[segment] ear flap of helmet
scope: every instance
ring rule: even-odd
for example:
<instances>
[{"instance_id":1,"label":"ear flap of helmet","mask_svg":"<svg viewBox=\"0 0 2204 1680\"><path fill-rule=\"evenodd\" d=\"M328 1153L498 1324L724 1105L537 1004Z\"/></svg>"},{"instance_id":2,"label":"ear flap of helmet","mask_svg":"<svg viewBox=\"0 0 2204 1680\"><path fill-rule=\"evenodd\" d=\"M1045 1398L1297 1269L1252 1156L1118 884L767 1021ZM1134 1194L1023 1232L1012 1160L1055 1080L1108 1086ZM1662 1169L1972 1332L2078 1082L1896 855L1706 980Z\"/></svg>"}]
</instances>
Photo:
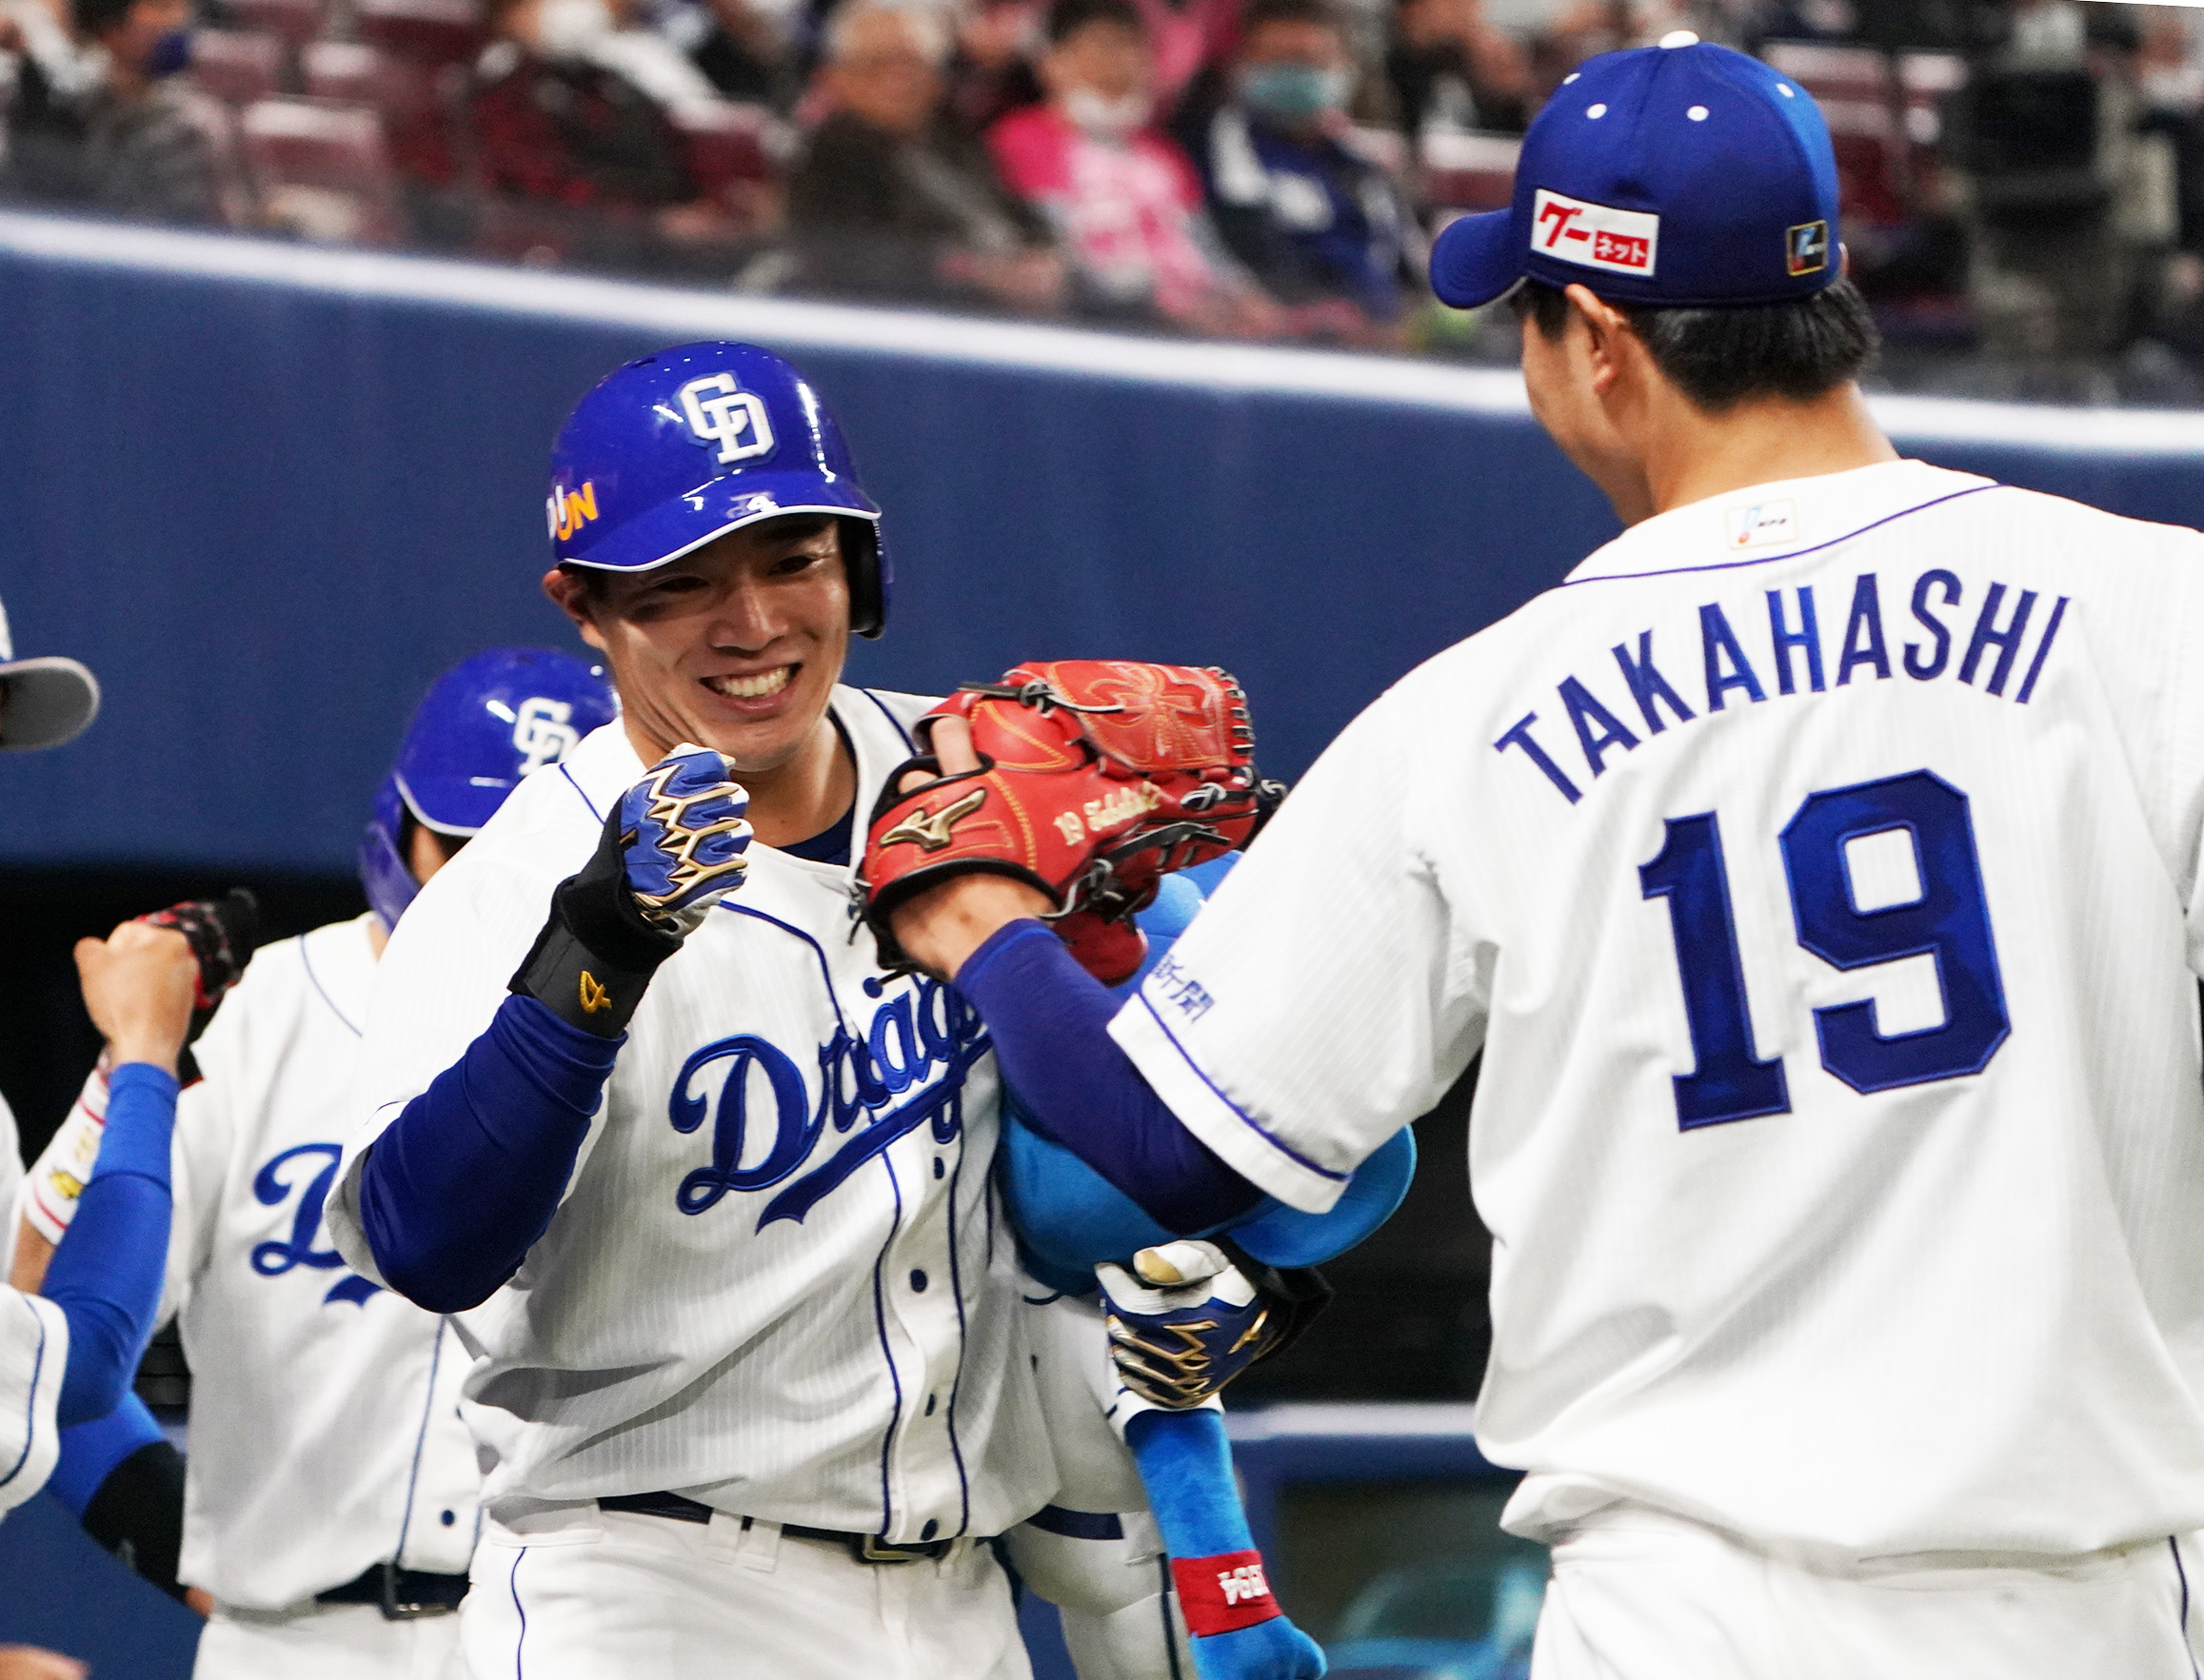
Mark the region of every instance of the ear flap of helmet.
<instances>
[{"instance_id":1,"label":"ear flap of helmet","mask_svg":"<svg viewBox=\"0 0 2204 1680\"><path fill-rule=\"evenodd\" d=\"M387 778L375 802L374 815L363 833L358 859L361 881L369 905L388 934L420 889L403 856L402 845L407 814L394 777Z\"/></svg>"},{"instance_id":2,"label":"ear flap of helmet","mask_svg":"<svg viewBox=\"0 0 2204 1680\"><path fill-rule=\"evenodd\" d=\"M884 629L893 571L874 520L844 518L838 522L850 598L851 629L854 634L868 639L878 639Z\"/></svg>"}]
</instances>

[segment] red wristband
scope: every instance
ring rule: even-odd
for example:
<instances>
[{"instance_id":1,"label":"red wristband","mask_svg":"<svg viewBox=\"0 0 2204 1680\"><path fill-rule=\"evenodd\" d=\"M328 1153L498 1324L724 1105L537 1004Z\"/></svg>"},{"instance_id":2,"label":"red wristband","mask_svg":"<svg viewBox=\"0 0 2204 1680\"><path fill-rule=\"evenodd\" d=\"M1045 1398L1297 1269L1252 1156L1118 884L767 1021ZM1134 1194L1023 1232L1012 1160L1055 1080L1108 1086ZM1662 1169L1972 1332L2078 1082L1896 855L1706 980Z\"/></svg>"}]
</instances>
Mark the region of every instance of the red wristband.
<instances>
[{"instance_id":1,"label":"red wristband","mask_svg":"<svg viewBox=\"0 0 2204 1680\"><path fill-rule=\"evenodd\" d=\"M1267 1584L1262 1559L1259 1551L1250 1550L1191 1559L1173 1558L1171 1568L1189 1632L1197 1636L1213 1635L1251 1626L1279 1616L1281 1611Z\"/></svg>"}]
</instances>

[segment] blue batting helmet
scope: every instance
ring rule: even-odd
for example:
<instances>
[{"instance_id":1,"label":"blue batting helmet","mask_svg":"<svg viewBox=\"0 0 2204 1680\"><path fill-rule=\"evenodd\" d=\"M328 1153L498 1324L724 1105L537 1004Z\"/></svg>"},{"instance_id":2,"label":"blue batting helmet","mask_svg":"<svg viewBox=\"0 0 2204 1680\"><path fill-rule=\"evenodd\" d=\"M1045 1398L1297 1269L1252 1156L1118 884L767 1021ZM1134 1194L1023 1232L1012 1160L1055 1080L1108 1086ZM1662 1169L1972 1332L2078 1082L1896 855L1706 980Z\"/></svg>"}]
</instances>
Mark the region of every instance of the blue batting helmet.
<instances>
[{"instance_id":1,"label":"blue batting helmet","mask_svg":"<svg viewBox=\"0 0 2204 1680\"><path fill-rule=\"evenodd\" d=\"M856 481L854 464L836 423L816 390L791 364L766 349L737 343L699 343L628 362L598 384L572 410L554 445L546 521L560 564L638 572L665 563L745 525L793 513L825 513L840 518L854 633L876 638L884 626L891 571L877 530L881 512Z\"/></svg>"},{"instance_id":2,"label":"blue batting helmet","mask_svg":"<svg viewBox=\"0 0 2204 1680\"><path fill-rule=\"evenodd\" d=\"M419 889L406 860L405 835L408 820L441 834L469 838L485 824L524 776L566 755L583 737L617 717L617 703L602 670L567 654L541 649L510 648L485 651L467 659L436 680L414 711L391 771L380 788L360 848L360 873L369 903L387 930L393 927Z\"/></svg>"}]
</instances>

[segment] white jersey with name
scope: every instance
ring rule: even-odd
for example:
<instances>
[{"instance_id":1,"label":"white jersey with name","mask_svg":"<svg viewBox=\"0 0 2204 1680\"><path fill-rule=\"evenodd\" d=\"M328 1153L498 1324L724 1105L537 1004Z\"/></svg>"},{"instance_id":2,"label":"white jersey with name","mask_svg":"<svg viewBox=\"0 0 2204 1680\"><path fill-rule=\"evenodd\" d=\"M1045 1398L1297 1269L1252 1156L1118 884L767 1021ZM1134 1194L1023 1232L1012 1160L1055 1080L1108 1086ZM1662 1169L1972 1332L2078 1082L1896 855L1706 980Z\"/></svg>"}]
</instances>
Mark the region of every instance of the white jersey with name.
<instances>
[{"instance_id":1,"label":"white jersey with name","mask_svg":"<svg viewBox=\"0 0 2204 1680\"><path fill-rule=\"evenodd\" d=\"M0 1515L26 1502L43 1488L59 1457L59 1443L55 1413L67 1358L69 1335L66 1318L54 1303L0 1283ZM11 1109L0 1098L0 1208L13 1208L24 1175L17 1127Z\"/></svg>"},{"instance_id":2,"label":"white jersey with name","mask_svg":"<svg viewBox=\"0 0 2204 1680\"><path fill-rule=\"evenodd\" d=\"M1054 1484L1019 1319L1020 1267L990 1181L999 1121L996 1064L978 1017L944 986L880 975L872 939L849 916L850 870L753 844L746 880L657 973L632 1022L559 1210L510 1282L457 1321L482 1360L468 1383L471 1420L497 1459L485 1486L491 1516L507 1523L599 1496L673 1491L734 1514L914 1541L998 1533L1042 1506ZM363 1118L331 1204L331 1231L353 1265L372 1266L356 1211L360 1159L375 1136L486 1029L547 915L551 894L596 848L606 813L646 770L617 722L591 734L558 769L527 781L409 908L387 952L363 1061ZM831 707L856 759L859 813L911 750L906 727L930 702L838 686Z\"/></svg>"},{"instance_id":3,"label":"white jersey with name","mask_svg":"<svg viewBox=\"0 0 2204 1680\"><path fill-rule=\"evenodd\" d=\"M2204 1134L2196 974L2204 965L2204 538L1908 462L1782 484L1672 510L1630 529L1548 593L1407 677L1341 735L1112 1030L1187 1125L1240 1172L1299 1207L1328 1206L1347 1172L1483 1053L1471 1135L1473 1191L1495 1239L1492 1357L1478 1417L1484 1450L1529 1472L1506 1521L1541 1539L1627 1501L1837 1562L1944 1552L2075 1555L2204 1525Z\"/></svg>"}]
</instances>

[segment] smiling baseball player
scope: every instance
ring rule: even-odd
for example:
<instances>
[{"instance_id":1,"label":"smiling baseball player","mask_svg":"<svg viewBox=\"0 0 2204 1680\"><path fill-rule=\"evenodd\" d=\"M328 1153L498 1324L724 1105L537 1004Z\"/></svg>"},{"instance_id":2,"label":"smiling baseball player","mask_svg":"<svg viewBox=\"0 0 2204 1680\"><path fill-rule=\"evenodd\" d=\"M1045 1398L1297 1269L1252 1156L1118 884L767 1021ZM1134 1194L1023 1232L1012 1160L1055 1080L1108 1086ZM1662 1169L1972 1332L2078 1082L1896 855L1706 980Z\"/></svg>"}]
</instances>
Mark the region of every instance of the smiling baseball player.
<instances>
[{"instance_id":1,"label":"smiling baseball player","mask_svg":"<svg viewBox=\"0 0 2204 1680\"><path fill-rule=\"evenodd\" d=\"M548 522L559 564L544 584L611 666L624 715L519 793L423 895L391 941L371 1010L361 1079L368 1121L349 1147L328 1207L331 1232L349 1264L456 1321L478 1362L467 1389L490 1469L461 1641L474 1672L596 1679L745 1667L793 1679L1019 1680L1029 1671L992 1539L1040 1512L1059 1480L1019 1298L1030 1291L993 1184L1000 1090L984 1025L955 993L889 963L849 910L860 819L914 754L911 725L934 702L841 685L848 637L882 629L889 583L873 508L819 394L782 359L749 346L701 344L630 363L584 398L559 437ZM1057 1513L1056 1586L1094 1618L1123 1617L1095 1644L1098 1680L1162 1680L1182 1670L1153 1543L1127 1525L1138 1481L1121 1474L1102 1508ZM1127 724L1180 741L1146 697L1181 693L1205 720L1175 788L1232 811L1243 836L1258 808L1243 707L1220 674L1129 664L1083 671L1132 684ZM1272 1617L1219 1676L1316 1671L1269 1601L1241 1618ZM1149 809L1136 782L1094 814L1096 836L1122 838ZM1125 1460L1084 1385L1071 1383L1083 1446ZM1166 863L1175 868L1234 842L1195 821ZM1104 942L1129 973L1139 943L1114 923ZM1068 1357L1102 1360L1100 1330ZM1202 1467L1231 1502L1229 1465Z\"/></svg>"},{"instance_id":2,"label":"smiling baseball player","mask_svg":"<svg viewBox=\"0 0 2204 1680\"><path fill-rule=\"evenodd\" d=\"M456 1646L456 1610L476 1535L479 1477L472 1439L456 1408L467 1362L446 1323L345 1268L323 1230L323 1208L348 1126L351 1080L381 949L423 882L463 848L517 784L615 715L604 678L571 655L503 648L470 657L437 680L415 710L359 850L369 912L260 949L192 1050L203 1077L182 1093L174 1141L175 1214L166 1292L195 1374L178 1576L213 1599L193 1669L200 1680L436 1680ZM28 1249L60 1240L77 1207L76 1163L98 1152L108 1088L99 1073L32 1172L24 1209Z\"/></svg>"},{"instance_id":3,"label":"smiling baseball player","mask_svg":"<svg viewBox=\"0 0 2204 1680\"><path fill-rule=\"evenodd\" d=\"M2204 1126L2196 977L2204 959L2204 540L1896 458L1857 393L1875 333L1835 246L1836 173L1826 127L1804 91L1764 65L1686 36L1587 63L1527 136L1513 210L1454 223L1433 254L1440 297L1474 306L1518 287L1532 408L1630 525L1549 594L1409 675L1348 728L1122 1015L1031 918L1047 900L1005 878L960 878L894 911L897 939L985 1012L1005 1074L1055 1136L1135 1196L1159 1196L1141 1163L1190 1132L1232 1167L1181 1217L1222 1217L1253 1188L1320 1209L1358 1161L1483 1053L1472 1134L1473 1187L1496 1240L1493 1358L1478 1410L1480 1446L1527 1472L1503 1522L1556 1550L1534 1670L1542 1680L2193 1677L2187 1534L2204 1521ZM970 749L936 728L943 774L970 773ZM1067 1053L1083 1077L1037 1101Z\"/></svg>"}]
</instances>

